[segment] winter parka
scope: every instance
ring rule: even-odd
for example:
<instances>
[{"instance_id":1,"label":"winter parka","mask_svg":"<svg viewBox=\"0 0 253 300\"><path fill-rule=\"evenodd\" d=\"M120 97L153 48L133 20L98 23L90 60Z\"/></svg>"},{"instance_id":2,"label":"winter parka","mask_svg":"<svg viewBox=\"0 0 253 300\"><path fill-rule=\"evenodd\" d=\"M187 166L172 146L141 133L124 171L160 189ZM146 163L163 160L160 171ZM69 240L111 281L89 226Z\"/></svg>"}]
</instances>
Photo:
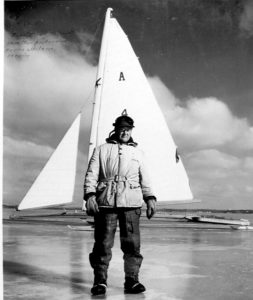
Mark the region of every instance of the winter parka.
<instances>
[{"instance_id":1,"label":"winter parka","mask_svg":"<svg viewBox=\"0 0 253 300\"><path fill-rule=\"evenodd\" d=\"M84 199L87 200L89 196L96 195L96 199L99 207L142 207L142 200L146 201L149 199L155 199L155 198L151 189L149 179L145 165L143 152L136 147L138 145L131 140L126 144L119 144L114 138L109 138L106 143L94 149L94 151L89 163L84 184Z\"/></svg>"}]
</instances>

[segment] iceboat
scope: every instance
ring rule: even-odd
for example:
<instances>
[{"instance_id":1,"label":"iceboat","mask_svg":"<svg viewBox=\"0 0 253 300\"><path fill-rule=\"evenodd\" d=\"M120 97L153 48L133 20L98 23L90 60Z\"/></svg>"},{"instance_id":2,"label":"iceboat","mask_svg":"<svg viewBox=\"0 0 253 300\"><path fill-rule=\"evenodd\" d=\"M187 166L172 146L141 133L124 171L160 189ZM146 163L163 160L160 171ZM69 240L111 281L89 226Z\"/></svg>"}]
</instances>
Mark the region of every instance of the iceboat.
<instances>
[{"instance_id":1,"label":"iceboat","mask_svg":"<svg viewBox=\"0 0 253 300\"><path fill-rule=\"evenodd\" d=\"M245 231L249 230L253 230L253 226L246 225L238 226L240 225L235 226L237 225L232 225L231 228L235 230L247 230Z\"/></svg>"},{"instance_id":2,"label":"iceboat","mask_svg":"<svg viewBox=\"0 0 253 300\"><path fill-rule=\"evenodd\" d=\"M193 196L189 184L189 180L164 116L154 95L137 57L126 35L113 15L110 7L106 12L96 80L94 90L94 95L92 121L90 136L88 157L90 158L95 147L103 143L112 129L112 123L124 110L135 120L135 128L133 132L133 137L137 142L139 147L144 151L154 192L159 202L180 203L193 202ZM80 123L82 112L79 112L63 138L17 208L19 210L65 205L72 202L74 192Z\"/></svg>"},{"instance_id":3,"label":"iceboat","mask_svg":"<svg viewBox=\"0 0 253 300\"><path fill-rule=\"evenodd\" d=\"M244 219L228 219L219 217L215 217L197 216L187 216L185 217L188 221L206 223L219 224L230 225L234 225L249 226L250 224L250 222L248 220Z\"/></svg>"}]
</instances>

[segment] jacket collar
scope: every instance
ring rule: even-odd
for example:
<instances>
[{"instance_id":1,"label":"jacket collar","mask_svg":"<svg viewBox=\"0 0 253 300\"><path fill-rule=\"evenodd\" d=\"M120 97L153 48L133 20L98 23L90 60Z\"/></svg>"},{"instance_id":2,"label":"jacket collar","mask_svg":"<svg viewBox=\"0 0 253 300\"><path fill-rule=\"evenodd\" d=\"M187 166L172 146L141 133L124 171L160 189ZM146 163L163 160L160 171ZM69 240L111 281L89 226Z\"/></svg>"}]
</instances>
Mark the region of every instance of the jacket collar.
<instances>
[{"instance_id":1,"label":"jacket collar","mask_svg":"<svg viewBox=\"0 0 253 300\"><path fill-rule=\"evenodd\" d=\"M106 139L107 144L108 143L114 144L118 144L120 143L117 138L115 133L111 135ZM127 143L123 143L123 144L135 147L138 145L137 143L133 141L132 137L130 137L129 141Z\"/></svg>"}]
</instances>

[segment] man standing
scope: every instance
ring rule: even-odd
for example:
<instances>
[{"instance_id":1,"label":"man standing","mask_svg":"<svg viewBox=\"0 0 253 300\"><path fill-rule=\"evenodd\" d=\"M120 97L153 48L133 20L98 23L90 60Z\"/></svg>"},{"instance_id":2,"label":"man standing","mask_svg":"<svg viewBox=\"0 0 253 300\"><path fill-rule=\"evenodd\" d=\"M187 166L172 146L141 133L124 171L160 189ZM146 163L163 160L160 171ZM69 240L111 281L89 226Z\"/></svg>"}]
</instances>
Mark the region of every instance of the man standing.
<instances>
[{"instance_id":1,"label":"man standing","mask_svg":"<svg viewBox=\"0 0 253 300\"><path fill-rule=\"evenodd\" d=\"M117 224L119 220L121 248L123 252L125 279L124 287L126 293L140 293L145 291L145 287L140 283L138 277L140 268L143 258L140 252L140 236L139 221L141 213L142 199L147 203L147 216L149 219L155 214L155 205L156 199L151 190L148 176L143 159L143 154L137 147L131 136L134 125L134 120L125 114L116 119L114 126L114 130L106 140L106 144L96 147L90 160L84 183L84 200L86 203L87 215L94 215L95 225L95 230L94 235L95 241L92 253L89 255L91 265L94 270L94 284L91 290L92 295L97 295L106 293L107 283L107 272L112 255L112 250Z\"/></svg>"}]
</instances>

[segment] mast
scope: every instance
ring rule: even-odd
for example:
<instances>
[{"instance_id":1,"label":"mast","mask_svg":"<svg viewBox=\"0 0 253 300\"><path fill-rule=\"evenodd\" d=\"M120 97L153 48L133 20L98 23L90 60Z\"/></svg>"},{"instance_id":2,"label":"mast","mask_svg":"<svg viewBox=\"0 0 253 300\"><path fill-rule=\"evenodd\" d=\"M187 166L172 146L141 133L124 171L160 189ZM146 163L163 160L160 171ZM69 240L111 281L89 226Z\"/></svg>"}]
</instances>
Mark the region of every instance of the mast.
<instances>
[{"instance_id":1,"label":"mast","mask_svg":"<svg viewBox=\"0 0 253 300\"><path fill-rule=\"evenodd\" d=\"M106 12L105 21L104 27L99 58L98 68L96 80L96 87L93 105L93 110L91 127L90 142L89 144L88 159L89 160L92 154L94 149L97 145L97 133L99 117L101 100L101 96L103 85L103 79L106 55L107 50L108 38L110 27L110 20L112 16L112 12L113 10L112 8L108 8Z\"/></svg>"}]
</instances>

